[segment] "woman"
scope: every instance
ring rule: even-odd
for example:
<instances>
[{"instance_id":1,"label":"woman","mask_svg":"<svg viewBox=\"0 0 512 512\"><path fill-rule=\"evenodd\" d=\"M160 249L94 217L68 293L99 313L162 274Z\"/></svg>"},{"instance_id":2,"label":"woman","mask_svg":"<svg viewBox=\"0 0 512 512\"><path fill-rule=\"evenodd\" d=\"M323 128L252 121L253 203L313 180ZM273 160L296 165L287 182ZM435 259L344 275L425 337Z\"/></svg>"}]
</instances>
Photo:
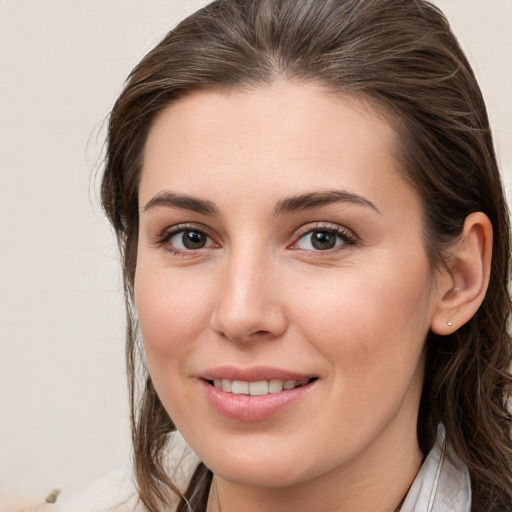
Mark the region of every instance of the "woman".
<instances>
[{"instance_id":1,"label":"woman","mask_svg":"<svg viewBox=\"0 0 512 512\"><path fill-rule=\"evenodd\" d=\"M503 511L512 509L512 457L509 412L511 344L508 332L509 222L484 104L473 73L440 11L423 0L218 0L180 23L133 71L111 114L102 195L105 210L117 233L123 259L128 318L127 347L136 479L141 510L248 511L370 510L375 511ZM186 477L186 491L172 477L168 462L170 434L177 428L202 462Z\"/></svg>"}]
</instances>

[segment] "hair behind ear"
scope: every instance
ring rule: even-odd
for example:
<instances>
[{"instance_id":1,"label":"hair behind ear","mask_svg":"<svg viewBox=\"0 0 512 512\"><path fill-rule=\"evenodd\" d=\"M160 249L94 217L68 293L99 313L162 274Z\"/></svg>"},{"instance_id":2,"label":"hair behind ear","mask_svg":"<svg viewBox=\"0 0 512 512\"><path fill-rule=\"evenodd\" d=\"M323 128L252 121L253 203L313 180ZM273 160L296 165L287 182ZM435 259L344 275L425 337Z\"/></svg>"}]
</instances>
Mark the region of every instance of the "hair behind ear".
<instances>
[{"instance_id":1,"label":"hair behind ear","mask_svg":"<svg viewBox=\"0 0 512 512\"><path fill-rule=\"evenodd\" d=\"M510 435L511 420L509 399L512 387L510 368L512 349L508 326L508 315L503 314L511 309L507 278L493 274L497 267L492 254L493 228L488 217L480 211L467 215L460 235L449 249L444 266L440 267L439 300L431 325L431 333L428 338L426 372L418 425L418 435L423 452L431 447L433 430L440 421L445 425L448 439L463 462L467 465L471 475L474 510L507 511L512 493L512 445ZM493 470L498 467L504 468L499 474Z\"/></svg>"}]
</instances>

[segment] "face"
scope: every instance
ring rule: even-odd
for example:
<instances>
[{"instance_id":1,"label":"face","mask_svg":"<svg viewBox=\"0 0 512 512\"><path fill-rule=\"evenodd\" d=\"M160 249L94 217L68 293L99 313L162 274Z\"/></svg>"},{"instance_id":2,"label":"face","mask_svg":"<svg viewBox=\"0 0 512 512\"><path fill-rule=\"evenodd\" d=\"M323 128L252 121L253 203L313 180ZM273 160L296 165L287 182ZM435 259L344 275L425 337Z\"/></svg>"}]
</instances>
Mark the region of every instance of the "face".
<instances>
[{"instance_id":1,"label":"face","mask_svg":"<svg viewBox=\"0 0 512 512\"><path fill-rule=\"evenodd\" d=\"M139 192L140 222L135 298L149 371L162 403L194 451L220 478L250 486L288 486L343 471L363 470L396 456L403 448L417 450L416 421L423 378L424 341L437 303L435 281L422 240L422 219L419 199L399 174L394 156L399 151L395 133L388 123L367 105L351 97L333 97L312 86L277 83L269 87L246 91L194 93L167 108L156 121L147 139Z\"/></svg>"}]
</instances>

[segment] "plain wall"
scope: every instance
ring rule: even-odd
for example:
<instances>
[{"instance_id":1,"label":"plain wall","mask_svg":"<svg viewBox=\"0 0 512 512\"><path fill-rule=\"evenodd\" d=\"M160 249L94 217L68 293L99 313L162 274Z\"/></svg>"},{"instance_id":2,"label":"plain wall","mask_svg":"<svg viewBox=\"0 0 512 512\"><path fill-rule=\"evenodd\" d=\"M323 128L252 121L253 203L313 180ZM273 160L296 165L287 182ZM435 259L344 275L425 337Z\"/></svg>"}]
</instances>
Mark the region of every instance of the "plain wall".
<instances>
[{"instance_id":1,"label":"plain wall","mask_svg":"<svg viewBox=\"0 0 512 512\"><path fill-rule=\"evenodd\" d=\"M0 506L32 496L43 498L51 489L92 478L126 461L129 453L128 411L124 367L124 315L115 241L98 205L96 172L103 138L102 123L133 66L178 20L207 2L186 0L44 0L0 0L0 467ZM474 66L487 101L503 169L510 190L512 182L512 96L511 92L512 0L439 0Z\"/></svg>"}]
</instances>

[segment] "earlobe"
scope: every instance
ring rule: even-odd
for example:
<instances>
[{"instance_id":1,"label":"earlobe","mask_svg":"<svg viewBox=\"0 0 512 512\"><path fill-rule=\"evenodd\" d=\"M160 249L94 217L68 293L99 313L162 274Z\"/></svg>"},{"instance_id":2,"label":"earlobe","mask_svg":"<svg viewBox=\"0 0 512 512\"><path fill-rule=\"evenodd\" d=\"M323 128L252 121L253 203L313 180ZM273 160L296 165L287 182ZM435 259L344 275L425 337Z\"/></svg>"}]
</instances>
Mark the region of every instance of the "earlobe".
<instances>
[{"instance_id":1,"label":"earlobe","mask_svg":"<svg viewBox=\"0 0 512 512\"><path fill-rule=\"evenodd\" d=\"M481 212L476 212L469 215L465 220L461 236L454 244L449 258L446 262L447 270L441 277L438 284L438 295L436 308L432 317L431 330L437 334L444 335L450 334L466 323L476 312L484 299L489 281L492 251L492 226L487 216Z\"/></svg>"}]
</instances>

